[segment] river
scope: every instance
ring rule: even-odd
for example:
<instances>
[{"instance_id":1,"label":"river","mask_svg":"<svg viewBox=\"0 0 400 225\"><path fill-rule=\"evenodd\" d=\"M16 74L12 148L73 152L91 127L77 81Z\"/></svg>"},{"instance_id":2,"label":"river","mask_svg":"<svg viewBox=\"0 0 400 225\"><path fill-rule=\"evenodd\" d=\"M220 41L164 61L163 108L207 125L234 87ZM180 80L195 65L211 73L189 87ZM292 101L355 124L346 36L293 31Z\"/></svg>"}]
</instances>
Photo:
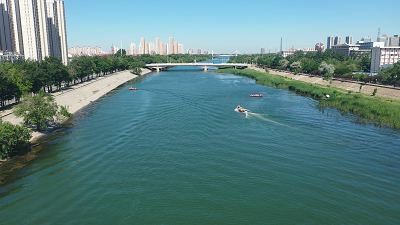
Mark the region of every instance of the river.
<instances>
[{"instance_id":1,"label":"river","mask_svg":"<svg viewBox=\"0 0 400 225\"><path fill-rule=\"evenodd\" d=\"M120 87L88 106L71 121L39 141L37 157L22 168L10 174L0 187L0 224L400 224L400 131L355 123L355 117L343 115L332 109L318 110L316 100L287 91L259 85L249 78L193 68L177 68L149 75ZM245 114L234 111L238 104L252 112ZM263 98L250 98L251 93L264 93ZM128 90L132 85L137 91Z\"/></svg>"}]
</instances>

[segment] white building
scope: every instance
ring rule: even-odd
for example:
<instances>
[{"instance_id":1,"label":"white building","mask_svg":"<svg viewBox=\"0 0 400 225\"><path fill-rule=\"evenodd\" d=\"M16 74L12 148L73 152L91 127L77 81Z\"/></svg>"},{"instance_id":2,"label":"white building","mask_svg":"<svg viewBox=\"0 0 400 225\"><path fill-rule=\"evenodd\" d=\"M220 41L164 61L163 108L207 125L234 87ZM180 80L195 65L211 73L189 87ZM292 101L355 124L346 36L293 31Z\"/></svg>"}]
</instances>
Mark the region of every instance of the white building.
<instances>
[{"instance_id":1,"label":"white building","mask_svg":"<svg viewBox=\"0 0 400 225\"><path fill-rule=\"evenodd\" d=\"M335 37L333 36L329 36L327 39L327 49L331 49L330 48L335 45L334 42L335 41Z\"/></svg>"},{"instance_id":2,"label":"white building","mask_svg":"<svg viewBox=\"0 0 400 225\"><path fill-rule=\"evenodd\" d=\"M377 73L382 68L390 66L400 61L400 47L374 47L372 48L371 61L371 65L370 72L373 73Z\"/></svg>"},{"instance_id":3,"label":"white building","mask_svg":"<svg viewBox=\"0 0 400 225\"><path fill-rule=\"evenodd\" d=\"M357 44L360 45L359 49L362 50L370 50L374 47L384 47L385 43L383 42L368 42L358 41Z\"/></svg>"},{"instance_id":4,"label":"white building","mask_svg":"<svg viewBox=\"0 0 400 225\"><path fill-rule=\"evenodd\" d=\"M346 42L345 43L349 44L353 44L353 36L351 35L347 36L346 37Z\"/></svg>"},{"instance_id":5,"label":"white building","mask_svg":"<svg viewBox=\"0 0 400 225\"><path fill-rule=\"evenodd\" d=\"M133 42L131 42L130 47L130 55L132 55L136 54L136 44Z\"/></svg>"},{"instance_id":6,"label":"white building","mask_svg":"<svg viewBox=\"0 0 400 225\"><path fill-rule=\"evenodd\" d=\"M49 56L55 56L62 59L63 63L67 65L68 53L67 40L66 35L64 2L57 0L0 0L0 50L16 52L19 54L24 55L25 59L36 60L41 60Z\"/></svg>"}]
</instances>

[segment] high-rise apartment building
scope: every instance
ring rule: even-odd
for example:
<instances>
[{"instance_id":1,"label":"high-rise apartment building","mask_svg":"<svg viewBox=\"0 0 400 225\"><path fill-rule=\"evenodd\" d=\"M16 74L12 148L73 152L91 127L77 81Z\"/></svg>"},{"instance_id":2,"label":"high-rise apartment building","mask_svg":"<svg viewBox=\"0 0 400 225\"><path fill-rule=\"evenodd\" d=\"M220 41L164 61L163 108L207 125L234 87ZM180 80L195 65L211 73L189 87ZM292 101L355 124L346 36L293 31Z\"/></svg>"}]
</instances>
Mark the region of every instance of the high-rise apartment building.
<instances>
[{"instance_id":1,"label":"high-rise apartment building","mask_svg":"<svg viewBox=\"0 0 400 225\"><path fill-rule=\"evenodd\" d=\"M130 55L135 55L136 53L136 44L133 42L131 42L130 47Z\"/></svg>"},{"instance_id":2,"label":"high-rise apartment building","mask_svg":"<svg viewBox=\"0 0 400 225\"><path fill-rule=\"evenodd\" d=\"M315 46L315 50L317 51L321 50L322 52L325 51L324 44L322 43L317 43Z\"/></svg>"},{"instance_id":3,"label":"high-rise apartment building","mask_svg":"<svg viewBox=\"0 0 400 225\"><path fill-rule=\"evenodd\" d=\"M353 36L351 35L347 36L346 37L346 42L345 43L352 45L353 43Z\"/></svg>"},{"instance_id":4,"label":"high-rise apartment building","mask_svg":"<svg viewBox=\"0 0 400 225\"><path fill-rule=\"evenodd\" d=\"M145 46L144 44L145 48L143 49L145 49L144 54L149 54L149 42L145 42Z\"/></svg>"},{"instance_id":5,"label":"high-rise apartment building","mask_svg":"<svg viewBox=\"0 0 400 225\"><path fill-rule=\"evenodd\" d=\"M342 42L342 37L340 36L336 36L334 40L334 45L340 45Z\"/></svg>"},{"instance_id":6,"label":"high-rise apartment building","mask_svg":"<svg viewBox=\"0 0 400 225\"><path fill-rule=\"evenodd\" d=\"M180 54L184 54L184 48L183 44L178 44L178 52L176 53Z\"/></svg>"},{"instance_id":7,"label":"high-rise apartment building","mask_svg":"<svg viewBox=\"0 0 400 225\"><path fill-rule=\"evenodd\" d=\"M157 36L156 41L156 45L155 54L160 54L160 46L159 39Z\"/></svg>"},{"instance_id":8,"label":"high-rise apartment building","mask_svg":"<svg viewBox=\"0 0 400 225\"><path fill-rule=\"evenodd\" d=\"M57 0L0 0L0 50L15 52L24 55L25 59L37 60L41 60L49 56L55 56L61 59L64 64L68 64L68 53L66 27L64 2Z\"/></svg>"},{"instance_id":9,"label":"high-rise apartment building","mask_svg":"<svg viewBox=\"0 0 400 225\"><path fill-rule=\"evenodd\" d=\"M178 43L179 42L175 41L173 47L173 54L178 54Z\"/></svg>"},{"instance_id":10,"label":"high-rise apartment building","mask_svg":"<svg viewBox=\"0 0 400 225\"><path fill-rule=\"evenodd\" d=\"M383 42L385 43L385 47L388 47L389 45L389 38L387 34L383 34L382 37L378 37L377 40L377 42Z\"/></svg>"},{"instance_id":11,"label":"high-rise apartment building","mask_svg":"<svg viewBox=\"0 0 400 225\"><path fill-rule=\"evenodd\" d=\"M47 23L49 40L48 39L50 46L49 50L51 56L55 56L63 60L63 64L67 64L68 55L67 52L68 47L67 46L66 26L65 15L65 7L63 1L53 0L46 0L47 19Z\"/></svg>"},{"instance_id":12,"label":"high-rise apartment building","mask_svg":"<svg viewBox=\"0 0 400 225\"><path fill-rule=\"evenodd\" d=\"M173 37L170 37L169 40L169 52L167 53L172 54L174 54L173 49L174 44L174 40Z\"/></svg>"},{"instance_id":13,"label":"high-rise apartment building","mask_svg":"<svg viewBox=\"0 0 400 225\"><path fill-rule=\"evenodd\" d=\"M139 48L139 53L142 54L140 55L145 54L145 38L143 37L142 36Z\"/></svg>"},{"instance_id":14,"label":"high-rise apartment building","mask_svg":"<svg viewBox=\"0 0 400 225\"><path fill-rule=\"evenodd\" d=\"M160 43L159 49L160 47L160 53L158 54L163 55L164 55L164 43L162 40Z\"/></svg>"},{"instance_id":15,"label":"high-rise apartment building","mask_svg":"<svg viewBox=\"0 0 400 225\"><path fill-rule=\"evenodd\" d=\"M202 54L202 49L197 49L197 54L200 55Z\"/></svg>"},{"instance_id":16,"label":"high-rise apartment building","mask_svg":"<svg viewBox=\"0 0 400 225\"><path fill-rule=\"evenodd\" d=\"M327 49L331 49L332 46L335 45L334 42L335 44L334 40L335 42L335 37L333 36L329 36L327 39Z\"/></svg>"},{"instance_id":17,"label":"high-rise apartment building","mask_svg":"<svg viewBox=\"0 0 400 225\"><path fill-rule=\"evenodd\" d=\"M398 47L400 43L399 44L400 40L400 37L398 35L394 35L394 37L390 37L389 39L389 43L388 46L391 47Z\"/></svg>"}]
</instances>

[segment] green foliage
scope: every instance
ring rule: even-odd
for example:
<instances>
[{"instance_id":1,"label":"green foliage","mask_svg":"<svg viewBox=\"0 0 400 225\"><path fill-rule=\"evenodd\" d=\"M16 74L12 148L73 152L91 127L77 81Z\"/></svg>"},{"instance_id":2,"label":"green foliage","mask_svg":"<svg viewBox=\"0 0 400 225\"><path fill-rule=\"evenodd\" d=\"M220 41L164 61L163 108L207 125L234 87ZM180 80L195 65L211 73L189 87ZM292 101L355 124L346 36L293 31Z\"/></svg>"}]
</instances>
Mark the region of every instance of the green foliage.
<instances>
[{"instance_id":1,"label":"green foliage","mask_svg":"<svg viewBox=\"0 0 400 225\"><path fill-rule=\"evenodd\" d=\"M28 95L24 96L24 101L16 106L13 112L17 117L24 117L24 125L36 125L37 130L41 131L46 129L49 122L53 122L57 116L58 106L55 102L54 98L50 95L40 91L37 95L31 96L33 95Z\"/></svg>"},{"instance_id":2,"label":"green foliage","mask_svg":"<svg viewBox=\"0 0 400 225\"><path fill-rule=\"evenodd\" d=\"M337 67L334 71L335 74L348 74L352 72L352 71L349 67L345 66L339 66L341 67Z\"/></svg>"},{"instance_id":3,"label":"green foliage","mask_svg":"<svg viewBox=\"0 0 400 225\"><path fill-rule=\"evenodd\" d=\"M330 80L333 76L333 74L328 72L329 73L325 73L324 75L324 79L326 80Z\"/></svg>"},{"instance_id":4,"label":"green foliage","mask_svg":"<svg viewBox=\"0 0 400 225\"><path fill-rule=\"evenodd\" d=\"M20 126L11 124L10 122L2 122L1 117L0 119L0 159L6 158L7 157L11 155L9 154L15 152L19 149L28 144L32 136L32 131L31 131L27 128Z\"/></svg>"},{"instance_id":5,"label":"green foliage","mask_svg":"<svg viewBox=\"0 0 400 225\"><path fill-rule=\"evenodd\" d=\"M60 108L60 115L61 115L65 117L73 117L73 114L72 114L68 112L68 107L64 106L61 105Z\"/></svg>"},{"instance_id":6,"label":"green foliage","mask_svg":"<svg viewBox=\"0 0 400 225\"><path fill-rule=\"evenodd\" d=\"M378 90L379 89L375 88L372 94L374 96L375 96Z\"/></svg>"},{"instance_id":7,"label":"green foliage","mask_svg":"<svg viewBox=\"0 0 400 225\"><path fill-rule=\"evenodd\" d=\"M321 73L326 74L324 73L329 73L333 74L334 72L334 68L333 64L329 64L325 62L322 62L318 69Z\"/></svg>"},{"instance_id":8,"label":"green foliage","mask_svg":"<svg viewBox=\"0 0 400 225\"><path fill-rule=\"evenodd\" d=\"M379 126L387 126L396 128L400 128L400 108L398 104L389 102L355 93L348 91L348 93L337 91L337 89L290 79L285 78L281 76L268 74L249 69L242 70L228 69L223 70L218 70L215 72L233 73L231 74L243 75L255 79L258 84L270 86L284 89L288 89L300 94L310 96L320 101L319 102L318 108L331 107L336 108L343 113L351 113L357 115L360 119L362 121L366 123L372 123ZM326 95L330 95L330 98L325 98Z\"/></svg>"}]
</instances>

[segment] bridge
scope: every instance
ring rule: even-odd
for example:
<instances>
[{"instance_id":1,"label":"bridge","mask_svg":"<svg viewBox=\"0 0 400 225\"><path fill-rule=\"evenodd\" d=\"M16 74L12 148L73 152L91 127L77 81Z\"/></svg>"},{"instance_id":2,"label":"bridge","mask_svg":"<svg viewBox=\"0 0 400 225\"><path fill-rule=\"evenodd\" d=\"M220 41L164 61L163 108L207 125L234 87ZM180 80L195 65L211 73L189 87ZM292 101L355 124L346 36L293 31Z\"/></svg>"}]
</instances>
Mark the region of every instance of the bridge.
<instances>
[{"instance_id":1,"label":"bridge","mask_svg":"<svg viewBox=\"0 0 400 225\"><path fill-rule=\"evenodd\" d=\"M234 67L235 69L238 67L247 67L251 66L251 64L241 63L155 63L151 64L146 64L146 68L147 67L151 69L156 69L157 71L158 72L163 69L169 67L185 66L200 67L204 69L204 71L206 71L211 67L226 67L224 66L230 67Z\"/></svg>"}]
</instances>

